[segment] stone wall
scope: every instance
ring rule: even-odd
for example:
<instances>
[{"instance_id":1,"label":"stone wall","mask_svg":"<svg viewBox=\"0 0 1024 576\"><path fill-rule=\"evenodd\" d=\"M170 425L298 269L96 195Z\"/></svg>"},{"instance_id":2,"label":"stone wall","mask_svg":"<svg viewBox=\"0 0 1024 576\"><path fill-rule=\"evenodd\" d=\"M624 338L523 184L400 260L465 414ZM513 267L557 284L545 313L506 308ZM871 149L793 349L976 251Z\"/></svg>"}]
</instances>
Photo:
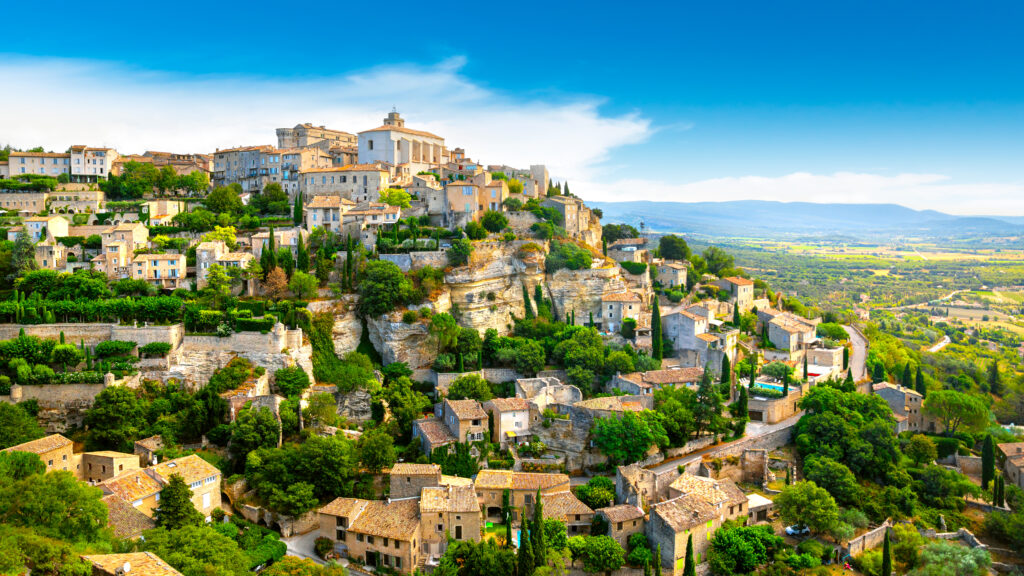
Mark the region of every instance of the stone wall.
<instances>
[{"instance_id":1,"label":"stone wall","mask_svg":"<svg viewBox=\"0 0 1024 576\"><path fill-rule=\"evenodd\" d=\"M486 368L476 371L471 371L460 373L438 373L431 370L432 378L426 381L432 381L438 391L446 391L453 381L461 377L472 374L480 376L488 381L497 383L510 382L523 378L523 376L514 370L509 368Z\"/></svg>"},{"instance_id":2,"label":"stone wall","mask_svg":"<svg viewBox=\"0 0 1024 576\"><path fill-rule=\"evenodd\" d=\"M980 477L982 476L982 461L981 457L968 456L964 456L957 454L955 457L955 464L958 470L962 473L969 476Z\"/></svg>"},{"instance_id":3,"label":"stone wall","mask_svg":"<svg viewBox=\"0 0 1024 576\"><path fill-rule=\"evenodd\" d=\"M750 395L748 402L748 413L752 412L757 413L751 415L751 420L771 424L780 422L794 415L799 411L798 404L809 386L806 382L799 387L791 387L787 398L767 398ZM760 418L754 418L758 414Z\"/></svg>"},{"instance_id":4,"label":"stone wall","mask_svg":"<svg viewBox=\"0 0 1024 576\"><path fill-rule=\"evenodd\" d=\"M37 400L40 409L36 420L49 433L62 433L68 430L82 425L85 414L92 405L96 396L110 385L122 385L132 388L138 388L140 381L139 374L119 381L101 384L62 384L21 386L16 384L12 386L11 394L7 396L0 396L0 402L15 403L27 400Z\"/></svg>"},{"instance_id":5,"label":"stone wall","mask_svg":"<svg viewBox=\"0 0 1024 576\"><path fill-rule=\"evenodd\" d=\"M278 322L269 333L265 334L258 332L240 332L234 333L227 337L186 335L182 340L182 344L191 351L198 352L205 351L247 353L280 353L284 348L295 347L296 335L301 346L302 329L289 330L282 324Z\"/></svg>"},{"instance_id":6,"label":"stone wall","mask_svg":"<svg viewBox=\"0 0 1024 576\"><path fill-rule=\"evenodd\" d=\"M531 226L541 220L531 212L525 211L517 211L515 212L506 212L505 215L508 220L508 226L518 235L525 235L530 233Z\"/></svg>"},{"instance_id":7,"label":"stone wall","mask_svg":"<svg viewBox=\"0 0 1024 576\"><path fill-rule=\"evenodd\" d=\"M588 322L590 312L594 313L596 323L599 319L601 299L605 294L620 293L627 291L627 284L620 274L619 266L608 266L603 268L596 268L581 270L573 270L561 269L547 276L547 291L553 303L554 312L562 319L575 312L577 324L583 325Z\"/></svg>"},{"instance_id":8,"label":"stone wall","mask_svg":"<svg viewBox=\"0 0 1024 576\"><path fill-rule=\"evenodd\" d=\"M745 450L756 449L762 449L771 451L790 443L797 420L794 419L792 423L764 435L756 437L749 437L727 445L708 454L708 456L718 457L737 456L741 455Z\"/></svg>"},{"instance_id":9,"label":"stone wall","mask_svg":"<svg viewBox=\"0 0 1024 576\"><path fill-rule=\"evenodd\" d=\"M883 543L885 534L891 526L890 520L886 520L882 525L864 534L849 541L844 548L844 552L852 556L858 556L863 553L879 546Z\"/></svg>"},{"instance_id":10,"label":"stone wall","mask_svg":"<svg viewBox=\"0 0 1024 576\"><path fill-rule=\"evenodd\" d=\"M444 249L435 251L419 251L406 254L380 254L378 258L395 263L403 272L407 272L420 269L426 266L431 266L438 269L443 269L448 265L447 250Z\"/></svg>"},{"instance_id":11,"label":"stone wall","mask_svg":"<svg viewBox=\"0 0 1024 576\"><path fill-rule=\"evenodd\" d=\"M184 332L181 324L165 326L130 326L107 323L58 323L54 324L23 325L13 324L0 324L0 339L11 339L17 337L22 328L29 335L47 339L58 339L63 331L66 343L77 344L83 342L88 346L93 347L103 341L113 340L134 341L140 346L154 342L167 342L175 348L180 345Z\"/></svg>"}]
</instances>

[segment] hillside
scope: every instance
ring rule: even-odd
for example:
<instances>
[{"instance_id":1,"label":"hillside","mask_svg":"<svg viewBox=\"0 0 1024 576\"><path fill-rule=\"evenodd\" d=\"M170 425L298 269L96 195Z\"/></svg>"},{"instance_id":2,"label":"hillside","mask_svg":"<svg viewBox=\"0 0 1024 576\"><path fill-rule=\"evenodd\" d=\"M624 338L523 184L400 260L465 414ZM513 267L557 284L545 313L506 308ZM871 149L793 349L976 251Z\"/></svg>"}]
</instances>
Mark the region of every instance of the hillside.
<instances>
[{"instance_id":1,"label":"hillside","mask_svg":"<svg viewBox=\"0 0 1024 576\"><path fill-rule=\"evenodd\" d=\"M985 216L956 216L932 210L915 210L895 204L822 204L801 202L791 203L768 201L747 200L724 202L587 202L604 212L603 222L638 224L641 220L651 230L661 232L678 232L705 235L777 238L812 235L819 236L847 235L858 238L881 237L966 238L984 236L1015 236L1024 232L1024 226L1016 219L1003 219Z\"/></svg>"}]
</instances>

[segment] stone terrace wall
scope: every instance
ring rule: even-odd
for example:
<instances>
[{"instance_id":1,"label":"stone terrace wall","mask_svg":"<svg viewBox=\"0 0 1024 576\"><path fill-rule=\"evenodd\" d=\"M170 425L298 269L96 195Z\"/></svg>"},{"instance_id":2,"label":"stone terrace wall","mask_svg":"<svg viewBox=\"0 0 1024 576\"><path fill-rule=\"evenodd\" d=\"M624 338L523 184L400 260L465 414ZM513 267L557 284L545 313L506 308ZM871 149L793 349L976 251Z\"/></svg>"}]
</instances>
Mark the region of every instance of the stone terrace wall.
<instances>
[{"instance_id":1,"label":"stone terrace wall","mask_svg":"<svg viewBox=\"0 0 1024 576\"><path fill-rule=\"evenodd\" d=\"M436 251L419 251L406 254L380 254L378 258L395 263L403 272L407 272L429 266L440 269L444 269L448 264L446 249Z\"/></svg>"},{"instance_id":2,"label":"stone terrace wall","mask_svg":"<svg viewBox=\"0 0 1024 576\"><path fill-rule=\"evenodd\" d=\"M297 348L301 345L302 329L288 330L281 324L277 324L271 332L264 334L257 332L242 332L234 333L227 337L187 335L183 337L183 345L193 352L204 351L248 353L279 353L285 348ZM298 342L295 342L297 336Z\"/></svg>"},{"instance_id":3,"label":"stone terrace wall","mask_svg":"<svg viewBox=\"0 0 1024 576\"><path fill-rule=\"evenodd\" d=\"M58 323L54 324L23 325L13 324L0 324L0 339L11 339L17 337L21 329L28 335L49 339L59 339L60 333L64 332L66 343L77 344L83 341L87 345L92 347L101 342L109 340L121 340L137 342L140 346L154 342L166 342L176 348L180 345L184 332L181 324L166 326L125 326L107 323Z\"/></svg>"},{"instance_id":4,"label":"stone terrace wall","mask_svg":"<svg viewBox=\"0 0 1024 576\"><path fill-rule=\"evenodd\" d=\"M432 378L428 381L433 381L437 390L446 390L452 382L460 377L472 374L479 375L488 381L498 383L514 381L524 376L509 368L484 368L483 370L458 373L437 373L431 370Z\"/></svg>"},{"instance_id":5,"label":"stone terrace wall","mask_svg":"<svg viewBox=\"0 0 1024 576\"><path fill-rule=\"evenodd\" d=\"M888 520L880 526L864 534L849 541L846 546L847 553L852 556L857 556L867 551L882 545L886 531L892 526Z\"/></svg>"},{"instance_id":6,"label":"stone terrace wall","mask_svg":"<svg viewBox=\"0 0 1024 576\"><path fill-rule=\"evenodd\" d=\"M0 396L0 402L12 403L28 400L36 400L40 408L37 418L40 425L49 433L61 433L78 426L82 425L85 413L92 405L96 396L106 388L107 384L56 384L52 385L33 385L27 386L13 385L10 396ZM140 380L138 375L112 383L116 385L122 385L132 388L138 387Z\"/></svg>"}]
</instances>

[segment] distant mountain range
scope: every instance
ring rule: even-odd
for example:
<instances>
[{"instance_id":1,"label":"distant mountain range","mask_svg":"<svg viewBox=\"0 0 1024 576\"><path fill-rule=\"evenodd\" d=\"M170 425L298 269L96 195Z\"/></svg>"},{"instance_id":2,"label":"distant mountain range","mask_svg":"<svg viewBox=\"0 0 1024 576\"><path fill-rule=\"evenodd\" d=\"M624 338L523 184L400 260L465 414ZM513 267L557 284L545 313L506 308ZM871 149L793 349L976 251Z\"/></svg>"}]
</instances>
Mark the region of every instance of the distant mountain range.
<instances>
[{"instance_id":1,"label":"distant mountain range","mask_svg":"<svg viewBox=\"0 0 1024 576\"><path fill-rule=\"evenodd\" d=\"M1024 217L958 216L931 210L915 210L895 204L829 204L746 200L742 201L685 203L640 201L622 202L587 202L588 206L602 209L604 223L624 223L638 226L641 220L649 231L687 233L712 236L771 238L787 238L804 236L868 238L895 238L957 239L1024 236Z\"/></svg>"}]
</instances>

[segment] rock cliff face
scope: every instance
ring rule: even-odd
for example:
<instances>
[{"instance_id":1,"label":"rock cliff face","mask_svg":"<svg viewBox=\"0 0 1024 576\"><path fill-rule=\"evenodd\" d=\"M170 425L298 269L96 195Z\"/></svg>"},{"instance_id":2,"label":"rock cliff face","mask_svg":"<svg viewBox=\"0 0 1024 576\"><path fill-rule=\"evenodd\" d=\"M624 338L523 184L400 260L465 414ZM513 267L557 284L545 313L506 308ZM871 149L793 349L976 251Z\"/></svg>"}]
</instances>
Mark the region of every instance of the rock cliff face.
<instances>
[{"instance_id":1,"label":"rock cliff face","mask_svg":"<svg viewBox=\"0 0 1024 576\"><path fill-rule=\"evenodd\" d=\"M461 325L481 331L493 328L501 334L508 333L513 322L512 317L524 317L525 306L522 294L523 283L532 291L533 286L544 281L544 267L546 247L543 243L518 241L514 242L475 242L472 256L468 265L452 269L446 274L445 283L451 294L452 306L458 310L458 319Z\"/></svg>"},{"instance_id":2,"label":"rock cliff face","mask_svg":"<svg viewBox=\"0 0 1024 576\"><path fill-rule=\"evenodd\" d=\"M335 395L338 405L338 414L346 419L358 422L364 422L372 419L371 400L371 394L364 390L356 390L347 394L336 393Z\"/></svg>"},{"instance_id":3,"label":"rock cliff face","mask_svg":"<svg viewBox=\"0 0 1024 576\"><path fill-rule=\"evenodd\" d=\"M411 368L427 367L435 360L437 346L434 338L429 334L427 321L420 320L412 324L407 324L401 321L401 315L398 311L375 318L366 319L370 341L381 356L384 364L395 362L404 362Z\"/></svg>"},{"instance_id":4,"label":"rock cliff face","mask_svg":"<svg viewBox=\"0 0 1024 576\"><path fill-rule=\"evenodd\" d=\"M597 313L600 309L602 295L625 292L627 288L627 284L622 277L617 265L606 268L575 270L560 269L547 277L547 291L553 303L554 311L562 319L575 310L577 324L586 324L590 312Z\"/></svg>"},{"instance_id":5,"label":"rock cliff face","mask_svg":"<svg viewBox=\"0 0 1024 576\"><path fill-rule=\"evenodd\" d=\"M312 313L329 312L334 316L334 323L332 331L332 337L335 352L339 357L356 349L362 336L362 324L356 312L357 297L353 295L348 295L339 300L315 301L310 303L308 308Z\"/></svg>"},{"instance_id":6,"label":"rock cliff face","mask_svg":"<svg viewBox=\"0 0 1024 576\"><path fill-rule=\"evenodd\" d=\"M272 381L274 372L285 367L300 366L312 378L311 346L307 344L299 348L279 353L191 350L183 346L168 370L155 378L165 382L171 379L176 379L192 390L198 390L205 386L215 370L223 367L235 357L244 357L256 365L265 368ZM153 377L153 373L147 373L146 377Z\"/></svg>"}]
</instances>

